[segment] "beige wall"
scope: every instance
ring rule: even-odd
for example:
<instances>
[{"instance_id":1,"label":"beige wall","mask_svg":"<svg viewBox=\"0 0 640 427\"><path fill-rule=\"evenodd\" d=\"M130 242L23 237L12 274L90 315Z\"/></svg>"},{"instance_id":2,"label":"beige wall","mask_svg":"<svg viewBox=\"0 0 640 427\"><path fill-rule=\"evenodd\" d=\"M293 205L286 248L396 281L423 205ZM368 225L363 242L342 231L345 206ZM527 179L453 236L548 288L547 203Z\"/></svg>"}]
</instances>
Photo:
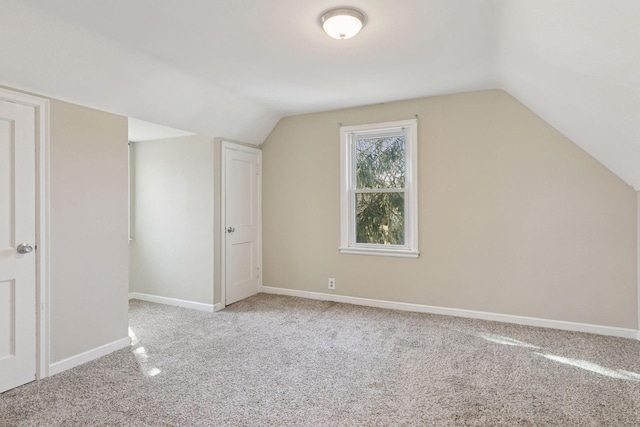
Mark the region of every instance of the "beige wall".
<instances>
[{"instance_id":1,"label":"beige wall","mask_svg":"<svg viewBox=\"0 0 640 427\"><path fill-rule=\"evenodd\" d=\"M263 239L264 285L327 293L327 277L337 278L336 294L629 328L637 328L636 233L636 194L634 190L504 91L489 90L290 117L280 121L263 145ZM419 115L419 242L421 255L418 260L339 254L339 123L350 125L412 118Z\"/></svg>"},{"instance_id":2,"label":"beige wall","mask_svg":"<svg viewBox=\"0 0 640 427\"><path fill-rule=\"evenodd\" d=\"M133 173L134 179L131 254L130 289L136 292L209 304L213 304L214 282L214 139L197 136L183 137L133 143Z\"/></svg>"},{"instance_id":3,"label":"beige wall","mask_svg":"<svg viewBox=\"0 0 640 427\"><path fill-rule=\"evenodd\" d=\"M128 306L127 301L128 277L127 218L127 118L63 102L52 100L50 112L50 260L50 338L52 363L126 337L128 324Z\"/></svg>"}]
</instances>

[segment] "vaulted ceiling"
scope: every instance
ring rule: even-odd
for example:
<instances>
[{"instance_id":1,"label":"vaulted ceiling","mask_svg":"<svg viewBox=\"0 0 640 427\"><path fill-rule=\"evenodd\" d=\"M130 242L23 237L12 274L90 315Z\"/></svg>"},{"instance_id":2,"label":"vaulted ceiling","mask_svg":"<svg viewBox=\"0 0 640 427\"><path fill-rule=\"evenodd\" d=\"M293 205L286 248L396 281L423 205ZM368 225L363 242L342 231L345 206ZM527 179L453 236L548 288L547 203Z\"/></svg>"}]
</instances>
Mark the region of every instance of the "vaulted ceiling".
<instances>
[{"instance_id":1,"label":"vaulted ceiling","mask_svg":"<svg viewBox=\"0 0 640 427\"><path fill-rule=\"evenodd\" d=\"M640 188L640 0L350 0L347 4L365 11L369 22L358 36L345 42L326 37L318 22L323 10L345 4L322 0L3 0L0 16L0 84L210 136L221 136L260 145L280 118L285 116L396 100L490 88L502 88L513 95L631 185Z\"/></svg>"}]
</instances>

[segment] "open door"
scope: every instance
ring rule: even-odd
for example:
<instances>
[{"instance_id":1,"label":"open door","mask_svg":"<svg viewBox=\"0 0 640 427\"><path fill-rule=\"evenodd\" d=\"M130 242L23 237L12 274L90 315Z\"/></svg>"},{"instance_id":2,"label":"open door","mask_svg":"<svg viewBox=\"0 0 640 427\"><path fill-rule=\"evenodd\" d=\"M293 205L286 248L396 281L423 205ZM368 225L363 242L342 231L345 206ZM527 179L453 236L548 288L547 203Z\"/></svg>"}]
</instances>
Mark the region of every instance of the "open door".
<instances>
[{"instance_id":1,"label":"open door","mask_svg":"<svg viewBox=\"0 0 640 427\"><path fill-rule=\"evenodd\" d=\"M35 249L36 209L35 108L26 105L0 100L0 393L36 379L36 258Z\"/></svg>"},{"instance_id":2,"label":"open door","mask_svg":"<svg viewBox=\"0 0 640 427\"><path fill-rule=\"evenodd\" d=\"M222 186L223 216L222 221L224 241L222 246L224 251L223 260L223 283L224 293L223 304L228 305L255 294L259 291L261 262L261 196L260 171L261 151L257 149L227 142L222 143Z\"/></svg>"}]
</instances>

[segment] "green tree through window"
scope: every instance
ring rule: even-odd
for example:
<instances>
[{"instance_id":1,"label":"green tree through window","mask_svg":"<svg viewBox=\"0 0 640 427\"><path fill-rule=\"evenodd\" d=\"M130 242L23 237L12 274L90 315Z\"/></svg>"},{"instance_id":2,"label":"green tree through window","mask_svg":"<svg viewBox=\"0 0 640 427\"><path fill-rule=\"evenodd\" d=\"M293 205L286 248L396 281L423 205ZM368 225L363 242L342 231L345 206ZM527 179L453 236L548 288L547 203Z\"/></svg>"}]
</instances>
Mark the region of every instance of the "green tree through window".
<instances>
[{"instance_id":1,"label":"green tree through window","mask_svg":"<svg viewBox=\"0 0 640 427\"><path fill-rule=\"evenodd\" d=\"M354 139L356 183L355 194L356 232L356 242L366 244L405 245L405 180L406 162L405 139L404 134L380 137L363 137Z\"/></svg>"}]
</instances>

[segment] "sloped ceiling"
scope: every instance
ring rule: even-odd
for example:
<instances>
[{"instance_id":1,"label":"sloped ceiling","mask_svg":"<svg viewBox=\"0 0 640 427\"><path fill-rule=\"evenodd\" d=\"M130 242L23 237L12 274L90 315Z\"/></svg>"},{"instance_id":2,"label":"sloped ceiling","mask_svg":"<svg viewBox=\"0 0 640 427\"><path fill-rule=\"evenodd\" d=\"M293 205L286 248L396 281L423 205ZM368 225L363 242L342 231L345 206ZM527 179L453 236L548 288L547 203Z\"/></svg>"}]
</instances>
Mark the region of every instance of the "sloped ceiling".
<instances>
[{"instance_id":1,"label":"sloped ceiling","mask_svg":"<svg viewBox=\"0 0 640 427\"><path fill-rule=\"evenodd\" d=\"M517 98L636 189L640 191L640 0L512 0L501 1L498 37L496 43L500 86Z\"/></svg>"},{"instance_id":2,"label":"sloped ceiling","mask_svg":"<svg viewBox=\"0 0 640 427\"><path fill-rule=\"evenodd\" d=\"M148 122L129 117L128 120L128 138L130 142L137 142L155 140L169 138L175 138L193 135L193 133Z\"/></svg>"},{"instance_id":3,"label":"sloped ceiling","mask_svg":"<svg viewBox=\"0 0 640 427\"><path fill-rule=\"evenodd\" d=\"M345 5L331 0L4 0L0 23L0 80L1 84L209 136L221 136L260 145L280 118L285 116L388 101L489 88L504 88L633 186L640 190L640 123L640 4L635 0L354 0L347 4L364 10L369 22L357 38L339 42L324 35L317 20L325 9Z\"/></svg>"}]
</instances>

